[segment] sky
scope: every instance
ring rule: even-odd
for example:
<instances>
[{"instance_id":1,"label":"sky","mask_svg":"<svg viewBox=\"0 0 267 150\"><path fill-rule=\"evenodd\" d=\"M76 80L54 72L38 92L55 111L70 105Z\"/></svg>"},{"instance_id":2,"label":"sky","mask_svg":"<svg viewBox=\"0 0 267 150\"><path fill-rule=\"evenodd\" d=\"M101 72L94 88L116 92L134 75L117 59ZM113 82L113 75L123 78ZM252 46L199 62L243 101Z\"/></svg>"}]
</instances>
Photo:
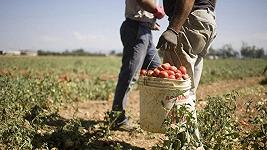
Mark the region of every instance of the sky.
<instances>
[{"instance_id":1,"label":"sky","mask_svg":"<svg viewBox=\"0 0 267 150\"><path fill-rule=\"evenodd\" d=\"M0 50L12 50L23 49L36 50L41 49L45 50L58 51L71 50L81 48L85 49L86 51L101 52L105 53L114 50L122 52L122 45L120 39L119 31L121 24L124 20L124 14L125 0L0 0ZM217 32L217 36L212 45L216 50L226 44L231 44L236 49L240 49L243 42L267 50L267 0L218 0L216 8ZM161 24L161 31L153 31L154 42L156 45L161 34L166 28L168 24L167 17L165 17L157 23Z\"/></svg>"}]
</instances>

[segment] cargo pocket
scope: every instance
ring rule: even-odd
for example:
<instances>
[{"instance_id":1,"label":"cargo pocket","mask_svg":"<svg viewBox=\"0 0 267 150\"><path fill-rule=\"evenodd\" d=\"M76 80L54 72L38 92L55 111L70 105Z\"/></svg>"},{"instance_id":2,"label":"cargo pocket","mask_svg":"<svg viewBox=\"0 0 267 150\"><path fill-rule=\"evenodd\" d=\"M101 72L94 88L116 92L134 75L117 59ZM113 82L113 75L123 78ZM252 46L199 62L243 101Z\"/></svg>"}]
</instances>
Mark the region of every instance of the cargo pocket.
<instances>
[{"instance_id":1,"label":"cargo pocket","mask_svg":"<svg viewBox=\"0 0 267 150\"><path fill-rule=\"evenodd\" d=\"M208 35L206 34L201 33L201 32L197 30L187 29L189 28L185 29L186 31L186 35L188 39L189 45L190 43L191 50L189 50L189 53L196 55L200 54L204 49L206 46L206 44L208 40Z\"/></svg>"},{"instance_id":2,"label":"cargo pocket","mask_svg":"<svg viewBox=\"0 0 267 150\"><path fill-rule=\"evenodd\" d=\"M184 31L187 37L192 49L191 48L191 53L195 55L206 55L208 51L207 48L209 48L210 45L214 38L212 37L215 28L214 22L214 18L212 18L211 14L210 14L205 10L198 10L200 11L195 11L190 14L187 20L184 25Z\"/></svg>"},{"instance_id":3,"label":"cargo pocket","mask_svg":"<svg viewBox=\"0 0 267 150\"><path fill-rule=\"evenodd\" d=\"M206 44L203 50L199 55L203 57L207 55L209 51L209 49L211 45L211 44L214 40L215 39L217 34L216 35L215 29L214 29L209 38L209 39Z\"/></svg>"}]
</instances>

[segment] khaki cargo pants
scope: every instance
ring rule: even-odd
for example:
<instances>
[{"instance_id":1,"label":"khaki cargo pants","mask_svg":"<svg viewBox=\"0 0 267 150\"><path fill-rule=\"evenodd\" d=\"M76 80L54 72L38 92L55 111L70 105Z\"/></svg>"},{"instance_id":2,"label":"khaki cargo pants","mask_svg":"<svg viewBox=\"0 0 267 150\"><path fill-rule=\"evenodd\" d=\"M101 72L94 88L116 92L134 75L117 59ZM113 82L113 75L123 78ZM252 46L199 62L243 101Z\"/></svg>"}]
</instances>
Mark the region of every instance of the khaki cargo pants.
<instances>
[{"instance_id":1,"label":"khaki cargo pants","mask_svg":"<svg viewBox=\"0 0 267 150\"><path fill-rule=\"evenodd\" d=\"M168 62L172 65L178 67L183 64L187 69L187 71L191 78L192 82L192 87L190 95L190 100L189 107L194 110L194 115L196 120L195 102L196 100L196 92L201 76L203 65L203 58L208 52L209 47L216 36L216 27L215 16L214 12L209 10L201 9L192 11L182 28L183 29L179 32L178 39L178 44L176 49L176 53L173 51L164 51L163 62ZM200 137L199 133L198 128L195 128L194 134L200 141Z\"/></svg>"},{"instance_id":2,"label":"khaki cargo pants","mask_svg":"<svg viewBox=\"0 0 267 150\"><path fill-rule=\"evenodd\" d=\"M197 88L199 83L202 71L203 65L203 58L208 52L208 50L212 42L216 35L216 27L215 16L214 12L209 10L205 10L199 9L201 10L196 10L191 13L183 26L181 31L179 32L178 41L176 52L178 54L179 58L177 56L173 51L164 51L163 63L168 62L178 67L181 65L179 59L180 59L182 64L187 68L188 73L192 79L192 92L195 94Z\"/></svg>"}]
</instances>

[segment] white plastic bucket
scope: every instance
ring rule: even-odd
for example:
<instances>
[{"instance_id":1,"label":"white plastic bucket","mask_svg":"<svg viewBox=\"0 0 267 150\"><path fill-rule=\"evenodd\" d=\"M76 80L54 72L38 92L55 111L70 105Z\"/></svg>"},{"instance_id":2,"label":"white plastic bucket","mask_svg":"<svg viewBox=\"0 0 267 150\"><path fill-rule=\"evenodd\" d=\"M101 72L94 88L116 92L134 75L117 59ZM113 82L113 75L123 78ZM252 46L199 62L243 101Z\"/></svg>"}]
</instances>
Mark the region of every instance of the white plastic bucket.
<instances>
[{"instance_id":1,"label":"white plastic bucket","mask_svg":"<svg viewBox=\"0 0 267 150\"><path fill-rule=\"evenodd\" d=\"M164 133L165 129L163 125L165 119L172 108L174 104L181 104L188 103L189 99L189 95L191 87L191 82L190 78L186 80L163 79L162 78L148 77L140 77L138 82L140 93L140 124L141 128L147 131L158 133ZM180 91L181 95L177 96L180 93L176 91Z\"/></svg>"}]
</instances>

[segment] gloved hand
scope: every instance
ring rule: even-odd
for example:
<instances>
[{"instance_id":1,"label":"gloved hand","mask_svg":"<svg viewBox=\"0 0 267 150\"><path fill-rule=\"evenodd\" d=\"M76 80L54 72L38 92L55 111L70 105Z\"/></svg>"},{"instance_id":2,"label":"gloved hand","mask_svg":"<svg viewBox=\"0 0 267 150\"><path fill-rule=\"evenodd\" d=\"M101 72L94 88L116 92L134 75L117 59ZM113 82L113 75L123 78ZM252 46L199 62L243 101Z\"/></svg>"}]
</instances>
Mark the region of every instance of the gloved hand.
<instances>
[{"instance_id":1,"label":"gloved hand","mask_svg":"<svg viewBox=\"0 0 267 150\"><path fill-rule=\"evenodd\" d=\"M161 6L157 6L157 8L156 8L154 13L153 13L156 19L162 19L165 15L164 8Z\"/></svg>"},{"instance_id":2,"label":"gloved hand","mask_svg":"<svg viewBox=\"0 0 267 150\"><path fill-rule=\"evenodd\" d=\"M174 30L170 28L167 29L167 30L163 32L159 39L159 41L156 47L157 49L168 50L175 50L175 49L177 45L177 43L178 33Z\"/></svg>"}]
</instances>

